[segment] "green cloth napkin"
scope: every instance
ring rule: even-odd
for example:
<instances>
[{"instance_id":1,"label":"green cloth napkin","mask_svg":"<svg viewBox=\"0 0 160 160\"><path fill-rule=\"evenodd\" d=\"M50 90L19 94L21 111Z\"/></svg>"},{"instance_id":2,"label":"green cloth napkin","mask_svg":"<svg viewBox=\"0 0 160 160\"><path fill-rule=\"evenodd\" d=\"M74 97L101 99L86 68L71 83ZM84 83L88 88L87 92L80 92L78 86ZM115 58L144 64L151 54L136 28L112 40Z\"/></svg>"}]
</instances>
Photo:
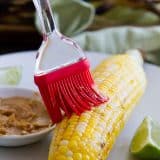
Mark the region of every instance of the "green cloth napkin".
<instances>
[{"instance_id":1,"label":"green cloth napkin","mask_svg":"<svg viewBox=\"0 0 160 160\"><path fill-rule=\"evenodd\" d=\"M146 56L147 60L151 62L156 64L160 64L160 26L158 26L160 23L160 18L155 14L149 11L142 9L132 9L128 7L120 6L116 7L112 9L106 13L100 16L95 15L95 11L94 6L90 3L85 2L80 0L51 0L51 3L57 25L62 33L73 38L74 40L78 42L81 47L85 50L90 51L94 51L112 54L123 52L128 49L138 48L146 51ZM37 27L40 31L40 26L37 15L36 20ZM118 25L122 25L119 27L114 27ZM104 29L98 29L102 27ZM134 25L132 27L129 25Z\"/></svg>"},{"instance_id":2,"label":"green cloth napkin","mask_svg":"<svg viewBox=\"0 0 160 160\"><path fill-rule=\"evenodd\" d=\"M127 6L117 6L112 9L108 11L101 15L95 15L95 17L92 26L89 28L94 29L103 28L112 26L129 25L143 26L156 25L160 23L160 19L159 16L152 12L141 8L135 10L135 8L131 8Z\"/></svg>"},{"instance_id":3,"label":"green cloth napkin","mask_svg":"<svg viewBox=\"0 0 160 160\"><path fill-rule=\"evenodd\" d=\"M138 27L124 26L122 27L113 27L96 31L89 32L85 32L75 37L74 36L74 40L78 42L81 47L85 50L90 51L94 51L106 53L110 54L123 53L125 50L132 49L136 48L144 50L146 54L147 61L155 63L160 65L160 26L148 27Z\"/></svg>"}]
</instances>

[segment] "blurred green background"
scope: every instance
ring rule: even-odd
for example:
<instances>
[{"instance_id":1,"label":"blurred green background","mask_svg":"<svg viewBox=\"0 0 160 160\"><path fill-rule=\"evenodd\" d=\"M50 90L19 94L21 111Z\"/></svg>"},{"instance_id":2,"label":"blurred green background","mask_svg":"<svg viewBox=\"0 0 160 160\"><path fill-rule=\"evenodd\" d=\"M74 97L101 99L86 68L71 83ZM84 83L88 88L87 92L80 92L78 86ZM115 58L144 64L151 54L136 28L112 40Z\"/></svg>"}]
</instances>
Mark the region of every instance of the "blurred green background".
<instances>
[{"instance_id":1,"label":"blurred green background","mask_svg":"<svg viewBox=\"0 0 160 160\"><path fill-rule=\"evenodd\" d=\"M160 0L50 0L56 22L61 32L77 41L84 50L115 54L116 53L122 52L128 49L137 48L144 50L146 54L146 60L152 63L160 64L160 47L159 43L160 39ZM28 50L37 50L41 43L42 39L40 31L41 26L38 17L35 13L35 9L32 0L0 0L0 54L10 53L12 52Z\"/></svg>"}]
</instances>

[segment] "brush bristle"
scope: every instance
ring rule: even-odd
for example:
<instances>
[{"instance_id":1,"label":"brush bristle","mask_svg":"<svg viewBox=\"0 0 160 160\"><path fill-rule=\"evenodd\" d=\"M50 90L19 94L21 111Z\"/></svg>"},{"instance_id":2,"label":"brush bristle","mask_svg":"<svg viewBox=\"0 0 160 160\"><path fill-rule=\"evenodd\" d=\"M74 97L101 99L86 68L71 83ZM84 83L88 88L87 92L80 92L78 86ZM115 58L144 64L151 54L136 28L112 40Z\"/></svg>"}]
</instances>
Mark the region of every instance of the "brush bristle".
<instances>
[{"instance_id":1,"label":"brush bristle","mask_svg":"<svg viewBox=\"0 0 160 160\"><path fill-rule=\"evenodd\" d=\"M50 74L46 79L47 79L47 84L45 87L44 83L46 82L42 83L42 79L38 84L42 96L53 123L55 123L59 122L63 118L64 114L69 117L70 117L73 112L74 112L78 115L88 110L91 110L92 107L98 106L103 103L109 100L107 98L103 96L93 87L95 87L87 62L83 60L78 63L73 65L77 65L76 66L74 71L73 66L70 66L62 69L56 73L55 72ZM81 71L78 70L78 66L79 67ZM64 72L65 69L65 74Z\"/></svg>"}]
</instances>

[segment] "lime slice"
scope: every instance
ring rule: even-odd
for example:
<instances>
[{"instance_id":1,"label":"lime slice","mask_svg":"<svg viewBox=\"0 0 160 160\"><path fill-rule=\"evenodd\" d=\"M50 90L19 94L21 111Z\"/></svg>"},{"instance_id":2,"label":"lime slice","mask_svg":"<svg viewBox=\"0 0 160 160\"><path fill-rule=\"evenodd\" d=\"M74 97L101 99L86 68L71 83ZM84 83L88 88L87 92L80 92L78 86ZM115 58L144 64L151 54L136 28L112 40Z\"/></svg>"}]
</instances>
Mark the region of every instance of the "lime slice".
<instances>
[{"instance_id":1,"label":"lime slice","mask_svg":"<svg viewBox=\"0 0 160 160\"><path fill-rule=\"evenodd\" d=\"M152 160L160 159L160 124L159 124L151 119L150 117L146 117L141 124L137 130L134 137L133 138L131 143L130 150L131 153L139 158L146 159L154 159Z\"/></svg>"},{"instance_id":2,"label":"lime slice","mask_svg":"<svg viewBox=\"0 0 160 160\"><path fill-rule=\"evenodd\" d=\"M22 71L22 67L20 66L10 66L12 67L8 67L0 68L0 85L15 85L19 83L21 79Z\"/></svg>"}]
</instances>

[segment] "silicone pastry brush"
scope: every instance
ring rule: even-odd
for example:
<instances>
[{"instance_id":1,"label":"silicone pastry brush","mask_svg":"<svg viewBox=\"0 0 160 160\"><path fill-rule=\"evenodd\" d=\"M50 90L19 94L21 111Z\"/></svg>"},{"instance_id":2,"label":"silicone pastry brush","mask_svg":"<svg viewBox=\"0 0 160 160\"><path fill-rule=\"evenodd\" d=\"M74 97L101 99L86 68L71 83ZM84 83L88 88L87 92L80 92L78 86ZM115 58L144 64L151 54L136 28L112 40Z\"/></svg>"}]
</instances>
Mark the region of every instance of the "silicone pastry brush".
<instances>
[{"instance_id":1,"label":"silicone pastry brush","mask_svg":"<svg viewBox=\"0 0 160 160\"><path fill-rule=\"evenodd\" d=\"M106 102L110 99L102 95L95 89L95 85L93 79L89 70L89 62L83 52L80 48L75 42L68 38L62 35L57 29L54 22L53 16L50 5L48 0L33 0L35 6L39 15L41 21L43 34L43 41L37 56L36 63L34 79L40 91L42 97L46 106L53 123L59 122L62 118L64 114L69 116L74 112L78 115L90 109L94 106L98 106L102 103Z\"/></svg>"}]
</instances>

